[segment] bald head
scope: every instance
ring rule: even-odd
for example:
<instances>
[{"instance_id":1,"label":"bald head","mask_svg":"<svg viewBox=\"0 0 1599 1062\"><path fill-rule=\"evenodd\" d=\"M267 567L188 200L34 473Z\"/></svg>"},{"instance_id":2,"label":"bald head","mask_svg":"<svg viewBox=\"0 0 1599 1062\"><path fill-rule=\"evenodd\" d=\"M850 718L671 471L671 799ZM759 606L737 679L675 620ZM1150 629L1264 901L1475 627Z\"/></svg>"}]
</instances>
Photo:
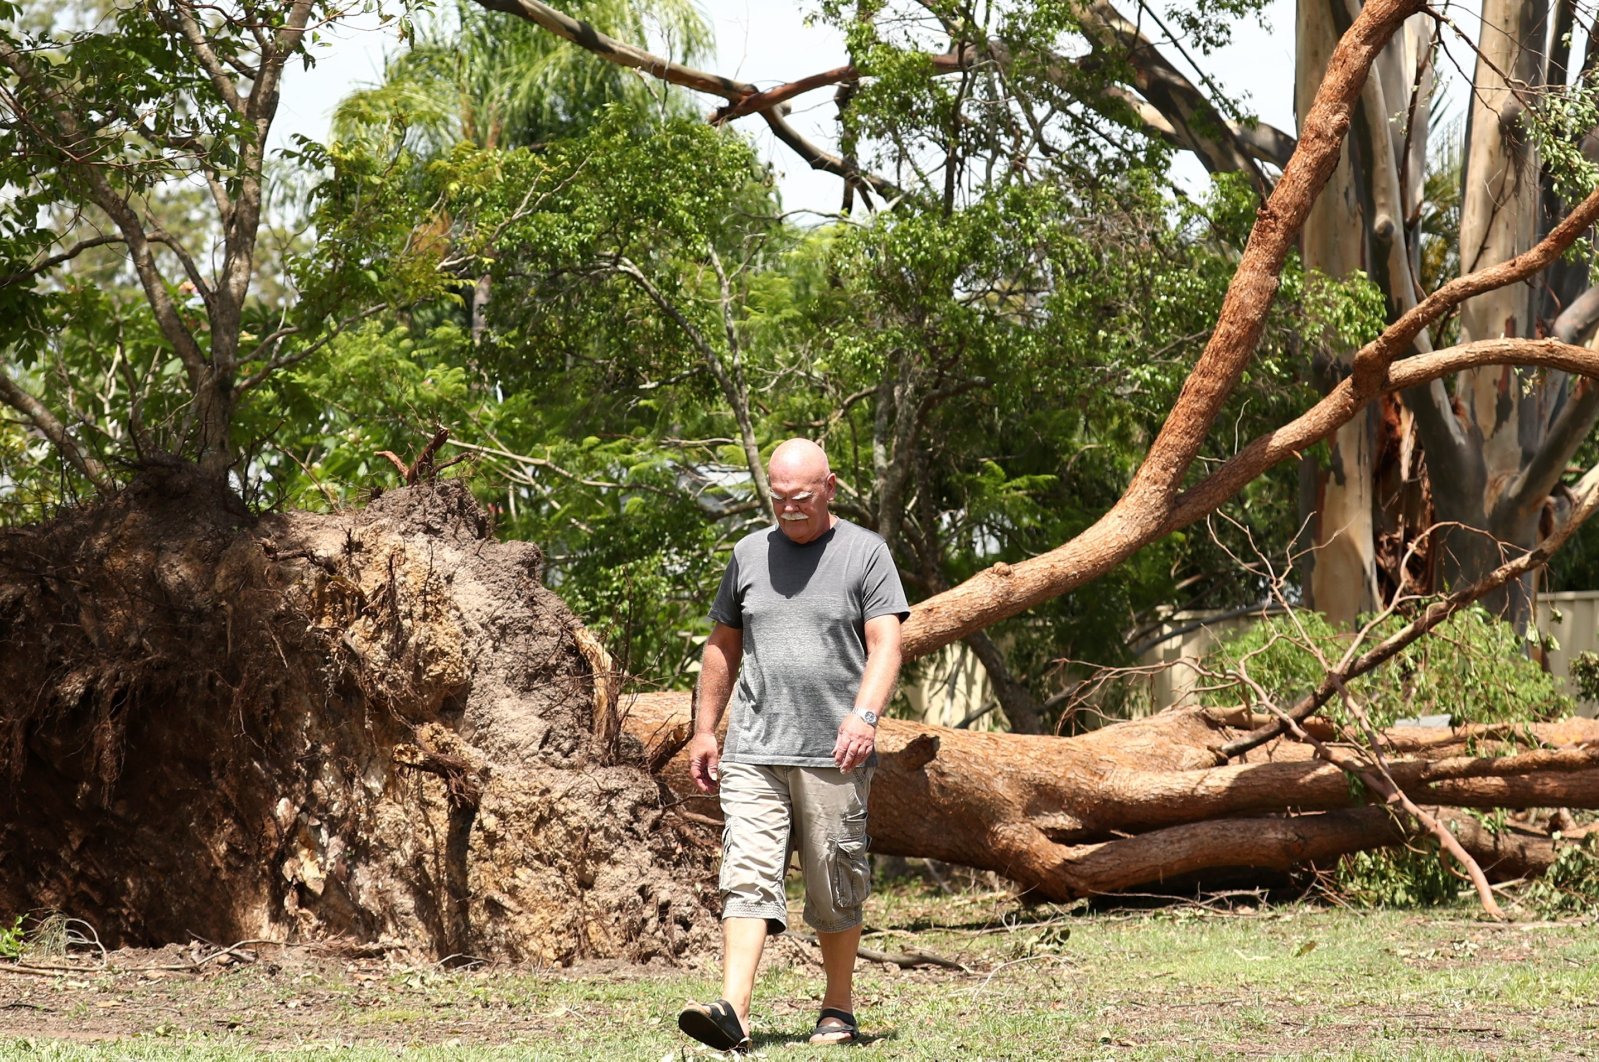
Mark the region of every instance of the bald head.
<instances>
[{"instance_id":1,"label":"bald head","mask_svg":"<svg viewBox=\"0 0 1599 1062\"><path fill-rule=\"evenodd\" d=\"M769 464L769 475L775 479L780 469L792 475L813 476L819 480L826 477L831 472L824 450L813 441L802 438L792 438L780 444L774 449Z\"/></svg>"},{"instance_id":2,"label":"bald head","mask_svg":"<svg viewBox=\"0 0 1599 1062\"><path fill-rule=\"evenodd\" d=\"M832 527L835 518L828 512L837 481L831 472L825 453L819 445L807 439L795 438L781 443L772 453L768 471L773 503L781 529L790 540L800 544L814 540Z\"/></svg>"}]
</instances>

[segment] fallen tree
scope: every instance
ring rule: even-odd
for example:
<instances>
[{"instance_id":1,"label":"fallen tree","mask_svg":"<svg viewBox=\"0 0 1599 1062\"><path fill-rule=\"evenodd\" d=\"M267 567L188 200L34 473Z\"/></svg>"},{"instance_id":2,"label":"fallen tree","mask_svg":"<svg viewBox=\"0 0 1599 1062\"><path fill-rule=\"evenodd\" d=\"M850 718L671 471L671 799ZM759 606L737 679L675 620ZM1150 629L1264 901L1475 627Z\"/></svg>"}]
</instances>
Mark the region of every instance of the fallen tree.
<instances>
[{"instance_id":1,"label":"fallen tree","mask_svg":"<svg viewBox=\"0 0 1599 1062\"><path fill-rule=\"evenodd\" d=\"M889 719L879 725L879 770L874 779L871 808L872 851L882 854L924 857L995 871L1042 900L1070 900L1245 868L1284 870L1418 837L1402 817L1350 783L1344 769L1316 758L1309 745L1279 737L1230 763L1220 751L1226 743L1273 724L1273 717L1239 710L1181 709L1069 737L977 733ZM1599 721L1574 719L1527 728L1393 729L1383 734L1390 774L1417 804L1461 808L1599 808ZM646 744L669 786L677 793L695 793L681 749L690 725L686 694L653 694L636 697L623 707L625 730ZM1449 816L1458 836L1495 881L1535 874L1553 862L1559 841L1512 831L1494 833L1467 816ZM714 798L689 796L684 804L705 821L718 821Z\"/></svg>"},{"instance_id":2,"label":"fallen tree","mask_svg":"<svg viewBox=\"0 0 1599 1062\"><path fill-rule=\"evenodd\" d=\"M1540 547L1508 560L1480 581L1417 610L1413 619L1374 644L1366 644L1377 623L1367 624L1336 663L1322 658L1323 678L1316 688L1285 709L1243 668L1231 677L1236 688L1269 711L1177 709L1068 738L972 732L885 720L879 731L880 768L872 792L873 851L934 858L1000 872L1040 898L1066 900L1242 869L1279 871L1430 836L1459 863L1490 913L1501 916L1489 882L1538 874L1554 863L1562 838L1491 831L1469 817L1426 810L1427 806L1482 809L1599 808L1599 722L1586 720L1376 731L1348 690L1349 681L1376 670L1455 613L1543 564L1599 507L1599 469L1579 483L1568 518ZM693 720L686 694L637 697L624 712L624 727L646 747L646 759L678 793L694 792L682 752ZM1339 728L1315 714L1332 699L1339 698L1354 722Z\"/></svg>"},{"instance_id":3,"label":"fallen tree","mask_svg":"<svg viewBox=\"0 0 1599 1062\"><path fill-rule=\"evenodd\" d=\"M484 522L459 485L392 493L359 514L251 516L228 490L231 402L323 341L277 355L264 342L259 371L240 380L239 317L254 242L253 212L230 205L221 176L211 183L236 239L226 297L198 279L212 343L202 349L160 277L153 236L104 183L95 186L135 261L153 310L190 375L200 417L184 461L143 460L141 478L120 495L104 466L12 381L1 396L107 497L48 524L0 536L1 768L9 775L0 835L0 901L9 911L54 907L95 922L108 942L346 937L429 951L560 962L591 954L642 959L683 953L711 925L709 844L691 830L715 819L689 795L665 805L651 772L626 762L605 655L540 582L536 547L488 542ZM1414 836L1408 821L1362 794L1402 796L1406 815L1425 807L1599 807L1599 758L1588 723L1549 724L1530 750L1491 730L1422 739L1398 732L1376 735L1370 757L1328 761L1296 737L1315 734L1322 696L1272 715L1179 711L1070 739L971 734L886 722L873 817L878 850L991 867L1045 898L1085 896L1227 867L1283 867ZM1351 375L1298 420L1255 441L1204 479L1190 475L1202 441L1250 360L1283 263L1336 158L1373 58L1419 3L1387 0L1366 5L1332 59L1299 141L1258 222L1206 351L1126 495L1095 525L1048 555L991 569L918 605L906 632L910 651L921 654L1092 581L1155 539L1205 517L1266 468L1325 438L1375 399L1477 364L1526 364L1599 377L1599 354L1557 340L1488 340L1410 358L1411 340L1473 295L1522 281L1554 259L1599 217L1596 193L1529 251L1440 287L1353 358ZM686 722L686 694L628 705L627 730L669 781ZM1488 870L1519 874L1547 863L1555 845L1524 837L1511 858L1477 834L1460 840ZM0 55L41 109L56 99L42 69L15 47ZM275 105L275 73L240 104L263 130ZM294 55L309 7L299 4L272 64ZM1579 524L1578 506L1557 515L1553 541ZM1327 697L1353 672L1348 661L1328 671ZM199 60L225 89L229 75L200 48ZM85 241L27 273L51 269L95 241ZM53 140L42 157L76 162Z\"/></svg>"}]
</instances>

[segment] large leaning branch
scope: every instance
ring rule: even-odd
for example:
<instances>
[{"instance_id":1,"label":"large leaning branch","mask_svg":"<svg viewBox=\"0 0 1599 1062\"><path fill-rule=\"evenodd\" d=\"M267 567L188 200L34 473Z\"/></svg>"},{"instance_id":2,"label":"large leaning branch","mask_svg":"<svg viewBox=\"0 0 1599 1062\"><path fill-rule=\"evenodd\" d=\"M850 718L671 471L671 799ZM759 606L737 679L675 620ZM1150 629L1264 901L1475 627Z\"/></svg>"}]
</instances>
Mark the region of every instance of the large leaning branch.
<instances>
[{"instance_id":1,"label":"large leaning branch","mask_svg":"<svg viewBox=\"0 0 1599 1062\"><path fill-rule=\"evenodd\" d=\"M1247 174L1263 198L1270 193L1270 182L1213 103L1173 67L1138 29L1105 0L1099 0L1078 11L1083 30L1099 53L1111 53L1131 67L1135 87L1169 126L1177 143L1195 152L1209 172L1239 172Z\"/></svg>"},{"instance_id":2,"label":"large leaning branch","mask_svg":"<svg viewBox=\"0 0 1599 1062\"><path fill-rule=\"evenodd\" d=\"M1423 330L1465 299L1527 278L1546 266L1599 220L1599 193L1597 189L1534 247L1513 259L1452 280L1429 295L1354 356L1355 372L1294 422L1255 440L1190 490L1171 497L1170 461L1157 479L1145 472L1156 459L1155 446L1133 485L1111 512L1078 537L1050 552L1013 565L999 564L916 607L905 631L907 657L919 656L1099 577L1146 543L1193 523L1225 502L1264 471L1329 436L1379 394L1422 386L1456 370L1493 362L1547 366L1593 377L1599 358L1592 350L1552 340L1491 340L1400 360ZM1169 429L1180 417L1179 409L1213 410L1224 395L1206 362L1217 342L1214 336L1166 424ZM1231 288L1223 316L1239 305L1263 319L1277 280L1275 271L1268 277L1254 277L1236 302ZM1248 350L1235 347L1217 358L1231 372L1246 362L1256 337L1232 337L1235 344L1248 339ZM1257 231L1290 188L1291 165L1257 223ZM1195 401L1189 390L1209 387L1209 405ZM1302 151L1327 147L1307 131ZM1346 86L1347 91L1358 97L1359 86Z\"/></svg>"},{"instance_id":3,"label":"large leaning branch","mask_svg":"<svg viewBox=\"0 0 1599 1062\"><path fill-rule=\"evenodd\" d=\"M1423 8L1421 0L1375 0L1364 7L1335 50L1293 156L1265 206L1261 208L1210 339L1126 493L1108 513L1070 543L1014 566L1000 564L918 605L904 629L906 656L920 656L1099 576L1166 531L1182 484L1218 413L1254 353L1285 262L1314 201L1334 169L1357 102L1373 61L1405 19Z\"/></svg>"}]
</instances>

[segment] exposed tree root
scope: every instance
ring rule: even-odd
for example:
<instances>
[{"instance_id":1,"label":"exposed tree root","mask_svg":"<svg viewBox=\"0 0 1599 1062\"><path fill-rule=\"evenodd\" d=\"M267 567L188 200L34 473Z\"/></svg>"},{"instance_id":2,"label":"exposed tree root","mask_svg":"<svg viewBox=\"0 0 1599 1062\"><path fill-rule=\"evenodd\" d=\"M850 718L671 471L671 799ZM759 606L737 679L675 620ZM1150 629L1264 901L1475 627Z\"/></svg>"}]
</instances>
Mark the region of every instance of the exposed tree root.
<instances>
[{"instance_id":1,"label":"exposed tree root","mask_svg":"<svg viewBox=\"0 0 1599 1062\"><path fill-rule=\"evenodd\" d=\"M388 492L362 512L252 516L178 467L147 476L109 504L68 514L52 526L0 534L0 687L10 691L0 707L0 910L56 909L92 921L112 947L203 939L349 940L432 956L464 953L557 964L582 957L673 958L714 935L709 851L680 843L663 812L659 787L615 728L615 684L608 660L541 580L541 554L531 543L495 543L463 484L444 482Z\"/></svg>"}]
</instances>

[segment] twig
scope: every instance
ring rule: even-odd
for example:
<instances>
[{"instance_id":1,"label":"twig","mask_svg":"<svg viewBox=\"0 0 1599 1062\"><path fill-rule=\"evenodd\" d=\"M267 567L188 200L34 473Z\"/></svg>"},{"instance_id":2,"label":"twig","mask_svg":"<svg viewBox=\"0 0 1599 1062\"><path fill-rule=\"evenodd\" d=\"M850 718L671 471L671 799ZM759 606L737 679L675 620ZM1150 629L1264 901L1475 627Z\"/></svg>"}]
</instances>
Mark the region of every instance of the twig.
<instances>
[{"instance_id":1,"label":"twig","mask_svg":"<svg viewBox=\"0 0 1599 1062\"><path fill-rule=\"evenodd\" d=\"M721 828L724 823L710 816L690 811L680 807L673 807L674 813L690 822L714 828Z\"/></svg>"},{"instance_id":2,"label":"twig","mask_svg":"<svg viewBox=\"0 0 1599 1062\"><path fill-rule=\"evenodd\" d=\"M26 963L0 963L0 973L15 973L36 976L55 976L65 973L131 973L164 971L179 972L195 972L212 961L229 955L247 962L255 962L255 955L240 950L248 946L266 944L280 944L284 942L264 939L243 940L216 950L185 963L122 967L113 965L103 958L97 963L89 965L40 964Z\"/></svg>"},{"instance_id":3,"label":"twig","mask_svg":"<svg viewBox=\"0 0 1599 1062\"><path fill-rule=\"evenodd\" d=\"M1030 956L1005 962L995 967L981 983L975 986L970 990L971 994L980 993L994 977L1007 968L1025 963L1042 960L1053 960L1070 966L1070 960L1063 956L1046 954Z\"/></svg>"},{"instance_id":4,"label":"twig","mask_svg":"<svg viewBox=\"0 0 1599 1062\"><path fill-rule=\"evenodd\" d=\"M965 973L972 973L969 967L950 959L919 950L908 950L900 952L885 952L863 947L857 950L858 956L869 961L896 965L903 969L925 966L936 966L955 970ZM820 942L813 934L795 933L794 938L820 947Z\"/></svg>"}]
</instances>

